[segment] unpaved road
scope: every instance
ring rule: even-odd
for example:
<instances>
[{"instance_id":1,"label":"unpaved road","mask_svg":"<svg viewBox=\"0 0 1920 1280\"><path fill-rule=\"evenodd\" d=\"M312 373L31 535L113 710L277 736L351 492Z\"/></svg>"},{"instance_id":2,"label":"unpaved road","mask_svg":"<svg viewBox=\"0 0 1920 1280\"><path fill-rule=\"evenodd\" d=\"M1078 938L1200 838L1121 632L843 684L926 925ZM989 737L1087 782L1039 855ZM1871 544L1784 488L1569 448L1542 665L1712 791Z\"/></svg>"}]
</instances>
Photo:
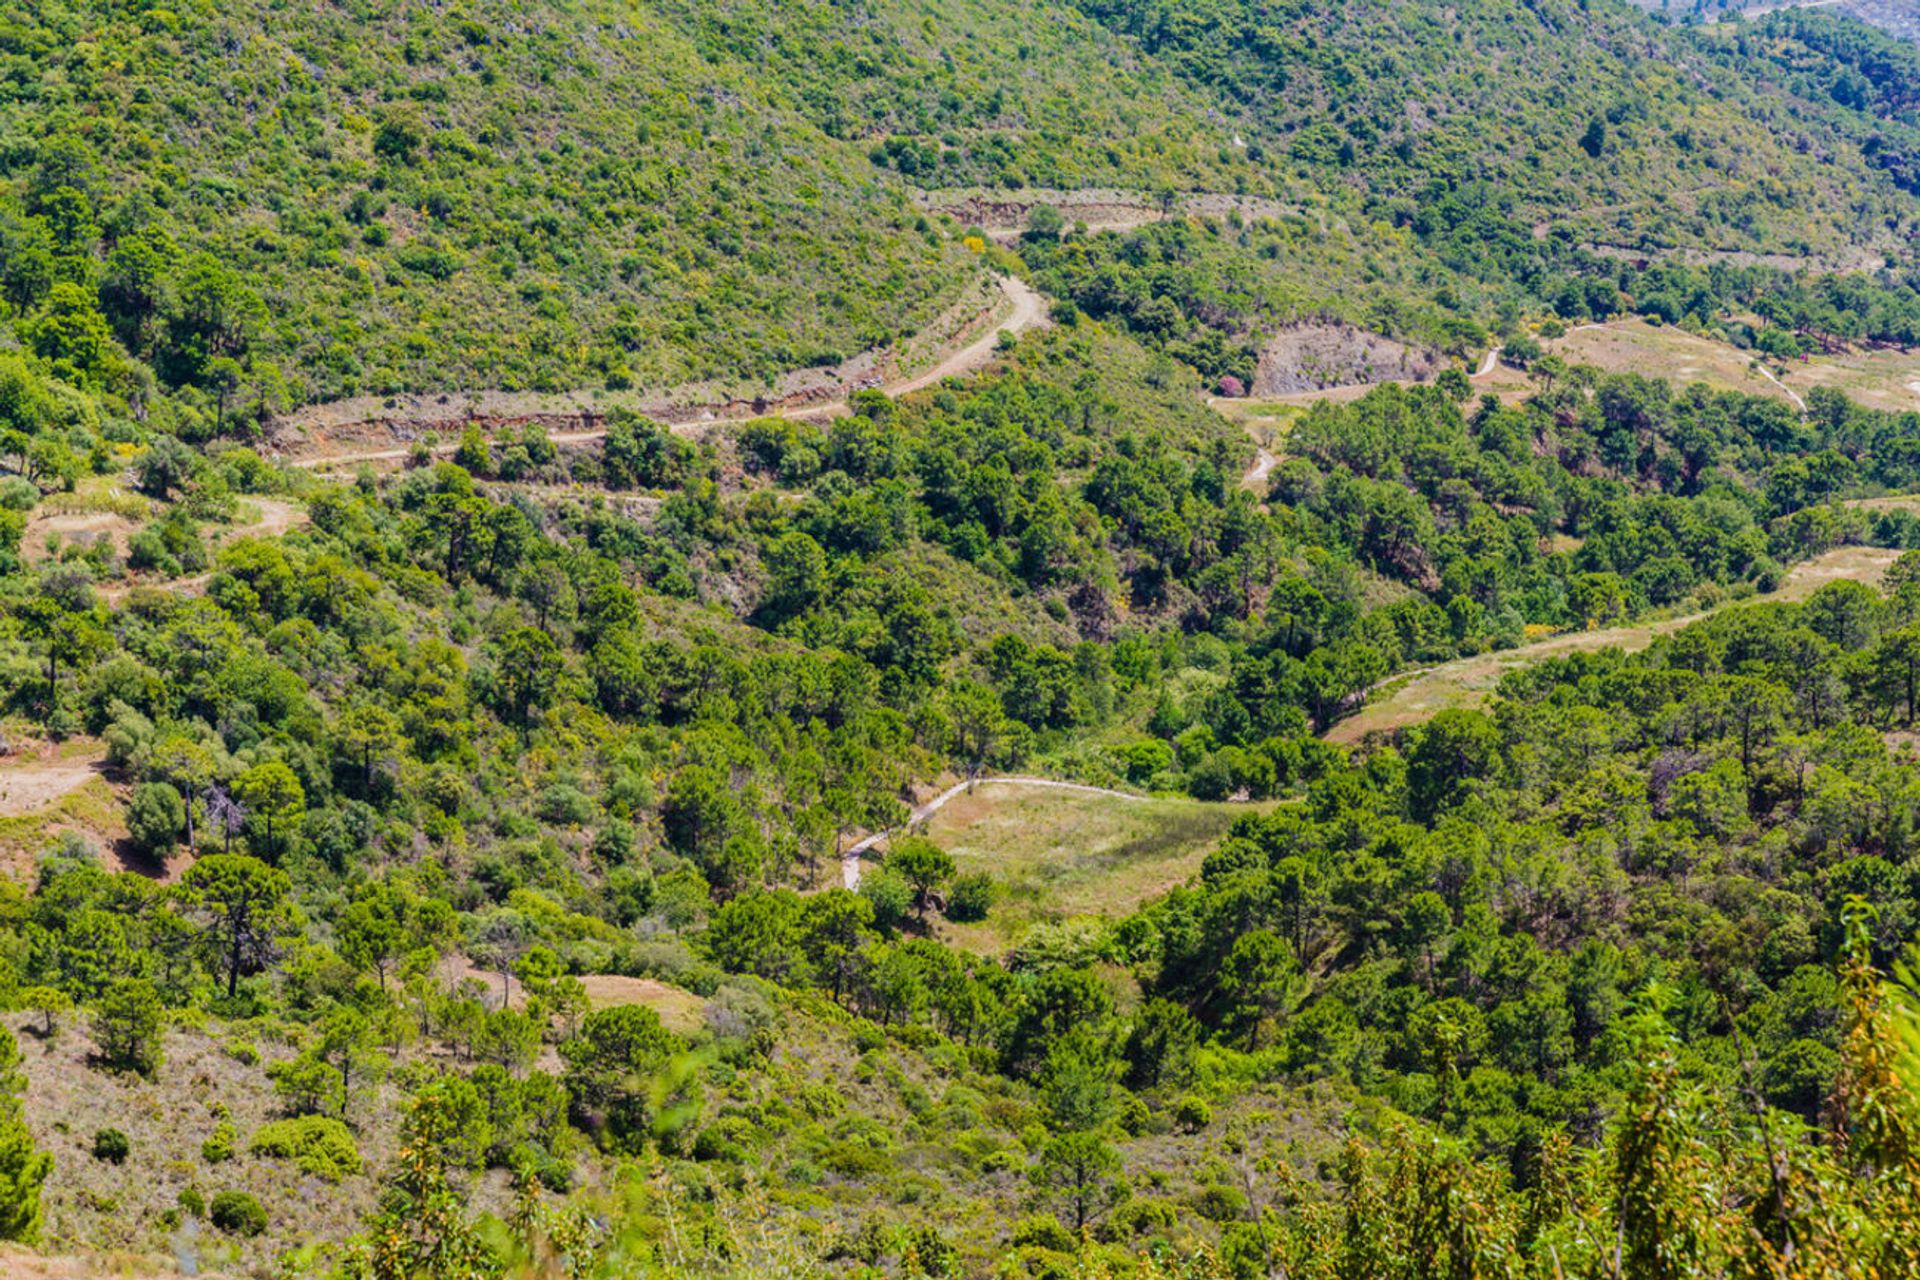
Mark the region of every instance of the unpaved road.
<instances>
[{"instance_id":1,"label":"unpaved road","mask_svg":"<svg viewBox=\"0 0 1920 1280\"><path fill-rule=\"evenodd\" d=\"M276 537L306 523L309 518L305 507L284 500L250 496L241 500L259 511L253 521L220 529L215 539L222 544L249 537ZM136 588L150 587L178 595L190 596L202 594L214 576L211 571L191 576L173 579L133 579L105 585L98 589L98 595L110 604L116 604Z\"/></svg>"},{"instance_id":2,"label":"unpaved road","mask_svg":"<svg viewBox=\"0 0 1920 1280\"><path fill-rule=\"evenodd\" d=\"M1000 786L1053 789L1102 796L1126 802L1141 802L1151 798L1144 795L1083 784L1018 775L984 778L955 784L913 810L903 829L911 829L926 822L950 801L979 787ZM892 832L879 832L867 836L844 851L842 855L843 884L849 890L857 888L860 880L861 855L889 840Z\"/></svg>"},{"instance_id":3,"label":"unpaved road","mask_svg":"<svg viewBox=\"0 0 1920 1280\"><path fill-rule=\"evenodd\" d=\"M1243 476L1243 484L1247 487L1257 490L1265 481L1279 461L1278 457L1264 447L1258 447L1256 455L1256 460Z\"/></svg>"},{"instance_id":4,"label":"unpaved road","mask_svg":"<svg viewBox=\"0 0 1920 1280\"><path fill-rule=\"evenodd\" d=\"M1777 591L1719 605L1713 610L1666 619L1552 636L1528 645L1466 657L1389 677L1375 688L1392 691L1370 703L1357 714L1334 725L1322 736L1329 742L1352 745L1371 732L1397 730L1421 723L1443 710L1482 706L1504 674L1544 659L1611 648L1634 652L1648 647L1657 637L1677 632L1724 609L1761 602L1802 600L1829 582L1849 580L1877 583L1901 551L1848 545L1796 565Z\"/></svg>"},{"instance_id":5,"label":"unpaved road","mask_svg":"<svg viewBox=\"0 0 1920 1280\"><path fill-rule=\"evenodd\" d=\"M21 817L50 807L69 794L102 775L105 756L103 752L95 756L54 760L25 760L0 763L0 818Z\"/></svg>"},{"instance_id":6,"label":"unpaved road","mask_svg":"<svg viewBox=\"0 0 1920 1280\"><path fill-rule=\"evenodd\" d=\"M878 389L893 397L933 386L947 378L966 376L985 366L996 353L1002 332L1016 334L1049 324L1046 298L1015 277L1004 276L995 282L1011 309L997 322L988 324L965 344L945 354L926 370L896 381L881 384ZM737 410L725 406L691 407L689 420L672 425L673 431L684 433L700 432L712 424L758 417L811 417L844 415L848 411L844 401L832 400L769 407L765 411ZM370 463L401 461L413 455L413 446L331 451L291 461L289 465L304 469L332 469ZM550 433L549 438L556 446L601 440L607 433L602 426ZM435 456L450 455L459 448L457 440L433 446ZM464 412L446 421L451 427L465 420Z\"/></svg>"}]
</instances>

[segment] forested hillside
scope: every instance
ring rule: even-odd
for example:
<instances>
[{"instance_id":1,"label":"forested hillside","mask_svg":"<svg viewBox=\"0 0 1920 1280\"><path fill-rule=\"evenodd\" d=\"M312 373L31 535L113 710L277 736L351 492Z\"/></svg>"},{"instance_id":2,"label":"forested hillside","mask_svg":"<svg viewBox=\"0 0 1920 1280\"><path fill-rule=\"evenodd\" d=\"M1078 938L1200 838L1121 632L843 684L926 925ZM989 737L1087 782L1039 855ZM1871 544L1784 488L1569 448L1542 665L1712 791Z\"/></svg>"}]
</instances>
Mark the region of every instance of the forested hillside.
<instances>
[{"instance_id":1,"label":"forested hillside","mask_svg":"<svg viewBox=\"0 0 1920 1280\"><path fill-rule=\"evenodd\" d=\"M1670 26L1611 0L1344 4L1099 0L111 4L82 1L0 11L0 1251L6 1274L457 1280L718 1276L1877 1280L1920 1273L1920 375L1911 50L1829 13ZM1652 344L1668 334L1676 380L1578 338Z\"/></svg>"}]
</instances>

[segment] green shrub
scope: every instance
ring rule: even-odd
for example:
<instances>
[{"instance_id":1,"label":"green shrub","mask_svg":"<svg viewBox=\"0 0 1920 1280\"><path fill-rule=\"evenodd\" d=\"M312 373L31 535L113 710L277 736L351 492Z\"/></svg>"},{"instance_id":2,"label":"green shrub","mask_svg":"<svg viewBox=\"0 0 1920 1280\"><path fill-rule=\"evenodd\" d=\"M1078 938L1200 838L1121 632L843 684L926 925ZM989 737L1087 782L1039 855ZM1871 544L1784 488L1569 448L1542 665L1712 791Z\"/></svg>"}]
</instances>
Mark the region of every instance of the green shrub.
<instances>
[{"instance_id":1,"label":"green shrub","mask_svg":"<svg viewBox=\"0 0 1920 1280\"><path fill-rule=\"evenodd\" d=\"M211 1164L221 1163L231 1159L234 1154L236 1133L233 1125L225 1120L217 1124L212 1135L202 1143L201 1152L203 1160Z\"/></svg>"},{"instance_id":2,"label":"green shrub","mask_svg":"<svg viewBox=\"0 0 1920 1280\"><path fill-rule=\"evenodd\" d=\"M211 1202L209 1219L215 1227L226 1233L251 1237L261 1234L267 1226L267 1215L265 1209L255 1197L248 1193L234 1190L219 1192Z\"/></svg>"},{"instance_id":3,"label":"green shrub","mask_svg":"<svg viewBox=\"0 0 1920 1280\"><path fill-rule=\"evenodd\" d=\"M946 914L949 919L958 922L978 922L988 916L996 894L996 887L990 875L984 872L959 875L953 880L949 892Z\"/></svg>"},{"instance_id":4,"label":"green shrub","mask_svg":"<svg viewBox=\"0 0 1920 1280\"><path fill-rule=\"evenodd\" d=\"M122 1131L115 1128L104 1128L96 1132L93 1139L92 1156L97 1160L118 1165L123 1164L130 1153L130 1144L127 1135Z\"/></svg>"},{"instance_id":5,"label":"green shrub","mask_svg":"<svg viewBox=\"0 0 1920 1280\"><path fill-rule=\"evenodd\" d=\"M205 1217L207 1208L204 1196L196 1187L189 1186L182 1189L177 1196L177 1202L181 1209L195 1217Z\"/></svg>"},{"instance_id":6,"label":"green shrub","mask_svg":"<svg viewBox=\"0 0 1920 1280\"><path fill-rule=\"evenodd\" d=\"M1202 1099L1190 1095L1181 1099L1175 1108L1175 1122L1183 1131L1196 1132L1206 1129L1212 1122L1211 1107Z\"/></svg>"},{"instance_id":7,"label":"green shrub","mask_svg":"<svg viewBox=\"0 0 1920 1280\"><path fill-rule=\"evenodd\" d=\"M1024 1218L1015 1227L1010 1241L1014 1248L1032 1247L1069 1254L1077 1250L1078 1242L1072 1233L1053 1215L1040 1214Z\"/></svg>"},{"instance_id":8,"label":"green shrub","mask_svg":"<svg viewBox=\"0 0 1920 1280\"><path fill-rule=\"evenodd\" d=\"M1145 1102L1136 1095L1129 1093L1122 1097L1119 1105L1117 1118L1121 1128L1130 1135L1136 1137L1146 1132L1150 1126L1152 1118L1151 1113Z\"/></svg>"},{"instance_id":9,"label":"green shrub","mask_svg":"<svg viewBox=\"0 0 1920 1280\"><path fill-rule=\"evenodd\" d=\"M304 1172L332 1181L361 1170L361 1159L350 1133L342 1122L330 1117L311 1115L267 1124L256 1132L249 1144L250 1152L295 1161Z\"/></svg>"}]
</instances>

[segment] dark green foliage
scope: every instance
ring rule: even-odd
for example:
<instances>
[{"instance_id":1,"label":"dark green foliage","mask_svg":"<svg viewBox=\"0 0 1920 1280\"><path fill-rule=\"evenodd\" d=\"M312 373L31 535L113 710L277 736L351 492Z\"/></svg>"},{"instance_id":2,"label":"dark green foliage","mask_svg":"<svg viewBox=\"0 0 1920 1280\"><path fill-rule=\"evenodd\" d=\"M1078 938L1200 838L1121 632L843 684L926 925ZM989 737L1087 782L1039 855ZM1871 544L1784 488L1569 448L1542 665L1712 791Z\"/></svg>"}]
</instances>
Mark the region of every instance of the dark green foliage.
<instances>
[{"instance_id":1,"label":"dark green foliage","mask_svg":"<svg viewBox=\"0 0 1920 1280\"><path fill-rule=\"evenodd\" d=\"M265 1209L252 1194L235 1190L229 1190L216 1193L209 1205L209 1220L216 1229L234 1235L248 1237L260 1235L268 1227L268 1216Z\"/></svg>"},{"instance_id":2,"label":"dark green foliage","mask_svg":"<svg viewBox=\"0 0 1920 1280\"><path fill-rule=\"evenodd\" d=\"M97 1131L94 1136L92 1146L92 1155L95 1160L119 1165L124 1163L132 1149L125 1133L117 1129L108 1128Z\"/></svg>"},{"instance_id":3,"label":"dark green foliage","mask_svg":"<svg viewBox=\"0 0 1920 1280\"><path fill-rule=\"evenodd\" d=\"M135 977L113 983L100 998L93 1018L93 1035L106 1065L152 1077L162 1061L163 1052L161 1040L166 1012L160 996L151 981Z\"/></svg>"}]
</instances>

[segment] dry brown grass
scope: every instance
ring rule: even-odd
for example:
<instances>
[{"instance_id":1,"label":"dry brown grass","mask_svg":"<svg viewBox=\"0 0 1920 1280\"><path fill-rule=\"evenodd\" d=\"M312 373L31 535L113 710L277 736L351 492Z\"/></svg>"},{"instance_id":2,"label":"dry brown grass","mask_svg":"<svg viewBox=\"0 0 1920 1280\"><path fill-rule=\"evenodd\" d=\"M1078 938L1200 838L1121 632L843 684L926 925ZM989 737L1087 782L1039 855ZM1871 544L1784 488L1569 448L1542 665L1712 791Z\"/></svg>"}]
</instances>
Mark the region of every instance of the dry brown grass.
<instances>
[{"instance_id":1,"label":"dry brown grass","mask_svg":"<svg viewBox=\"0 0 1920 1280\"><path fill-rule=\"evenodd\" d=\"M1453 660L1388 682L1360 713L1335 725L1325 736L1330 742L1355 744L1371 733L1393 732L1423 722L1443 710L1483 705L1505 673L1547 658L1611 648L1634 652L1648 647L1656 637L1677 631L1708 615L1692 614L1660 620L1558 635L1512 649ZM1850 580L1876 585L1901 552L1880 548L1850 546L1835 549L1795 567L1779 590L1754 600L1800 601L1830 582Z\"/></svg>"},{"instance_id":2,"label":"dry brown grass","mask_svg":"<svg viewBox=\"0 0 1920 1280\"><path fill-rule=\"evenodd\" d=\"M655 1010L668 1030L684 1035L702 1028L706 1001L698 995L653 979L601 974L582 976L581 981L594 1009L640 1004Z\"/></svg>"},{"instance_id":3,"label":"dry brown grass","mask_svg":"<svg viewBox=\"0 0 1920 1280\"><path fill-rule=\"evenodd\" d=\"M642 1005L654 1009L668 1029L684 1036L702 1028L706 1000L689 991L653 979L611 974L588 974L580 977L592 1009L629 1005ZM523 1008L527 997L519 979L509 976L504 983L499 971L482 969L470 960L456 955L442 961L439 978L449 990L465 979L483 984L482 1001L493 1009L499 1007L504 986L510 1007Z\"/></svg>"},{"instance_id":4,"label":"dry brown grass","mask_svg":"<svg viewBox=\"0 0 1920 1280\"><path fill-rule=\"evenodd\" d=\"M1868 408L1894 412L1920 411L1920 352L1864 348L1785 363L1775 382L1754 369L1755 355L1725 342L1633 318L1595 327L1582 327L1543 345L1572 364L1590 364L1608 372L1633 372L1682 386L1699 381L1713 387L1793 401L1816 387L1831 387Z\"/></svg>"},{"instance_id":5,"label":"dry brown grass","mask_svg":"<svg viewBox=\"0 0 1920 1280\"><path fill-rule=\"evenodd\" d=\"M1753 369L1754 355L1717 340L1692 334L1673 326L1652 324L1640 319L1615 321L1603 326L1581 326L1569 332L1565 337L1544 342L1545 348L1570 363L1590 365L1609 373L1629 372L1669 381L1678 387L1700 382L1717 388L1791 401L1785 390ZM1788 373L1786 384L1805 394L1797 372Z\"/></svg>"},{"instance_id":6,"label":"dry brown grass","mask_svg":"<svg viewBox=\"0 0 1920 1280\"><path fill-rule=\"evenodd\" d=\"M939 933L952 943L984 954L1004 951L1036 923L1080 919L1116 919L1192 877L1235 818L1257 807L1243 804L1211 804L1185 799L1115 800L1104 796L1051 790L1041 792L983 782L972 794L958 796L931 819L926 833L952 855L961 874L987 870L1003 887L1003 896L986 922L970 925L942 924Z\"/></svg>"},{"instance_id":7,"label":"dry brown grass","mask_svg":"<svg viewBox=\"0 0 1920 1280\"><path fill-rule=\"evenodd\" d=\"M292 1163L247 1154L246 1142L260 1125L278 1116L277 1101L264 1072L267 1061L292 1053L289 1047L258 1042L260 1061L252 1066L223 1050L224 1037L197 1030L176 1029L165 1036L166 1059L153 1081L95 1068L84 1020L67 1018L51 1042L27 1028L33 1017L8 1017L21 1043L28 1085L24 1098L26 1118L38 1145L54 1156L54 1170L46 1185L43 1250L65 1256L48 1275L114 1275L123 1264L139 1276L152 1259L178 1259L206 1270L256 1273L292 1244L344 1240L375 1203L376 1174L390 1156L398 1096L387 1089L365 1107L356 1136L368 1170L332 1184L302 1173ZM190 1185L209 1200L219 1191L238 1188L258 1197L270 1217L267 1234L247 1242L185 1217L172 1226L164 1219ZM237 1136L233 1159L213 1164L202 1159L201 1144L214 1132L216 1103L228 1107ZM94 1133L110 1126L128 1134L131 1154L122 1166L96 1161L91 1154Z\"/></svg>"}]
</instances>

